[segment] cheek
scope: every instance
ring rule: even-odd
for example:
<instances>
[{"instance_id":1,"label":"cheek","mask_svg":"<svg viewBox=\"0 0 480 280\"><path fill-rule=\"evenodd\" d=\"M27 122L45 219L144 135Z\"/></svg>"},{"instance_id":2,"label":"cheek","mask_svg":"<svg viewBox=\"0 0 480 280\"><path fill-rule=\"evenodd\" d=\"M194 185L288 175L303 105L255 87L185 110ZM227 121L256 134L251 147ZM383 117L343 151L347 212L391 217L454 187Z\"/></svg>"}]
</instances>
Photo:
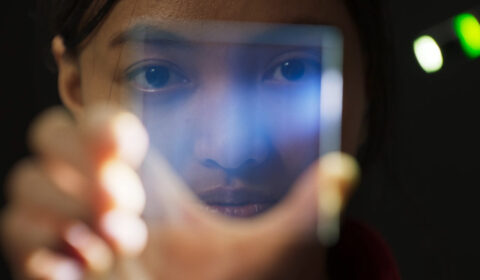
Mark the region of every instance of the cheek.
<instances>
[{"instance_id":1,"label":"cheek","mask_svg":"<svg viewBox=\"0 0 480 280\"><path fill-rule=\"evenodd\" d=\"M305 132L303 138L300 133L295 136L299 137L291 138L286 138L284 132L277 133L275 130L272 134L272 142L286 169L290 175L298 174L300 172L310 164L314 159L318 157L319 151L319 138L318 133Z\"/></svg>"},{"instance_id":2,"label":"cheek","mask_svg":"<svg viewBox=\"0 0 480 280\"><path fill-rule=\"evenodd\" d=\"M142 106L144 110L139 113L145 125L151 139L151 144L157 151L161 152L178 171L190 161L192 160L194 146L194 142L198 133L196 132L199 128L192 119L195 114L190 104L175 105L165 104L161 101L159 96L145 96Z\"/></svg>"},{"instance_id":3,"label":"cheek","mask_svg":"<svg viewBox=\"0 0 480 280\"><path fill-rule=\"evenodd\" d=\"M122 107L131 111L132 105L131 94L128 87L116 78L119 70L119 64L123 55L125 55L122 50L115 50L108 53L102 52L97 40L92 40L82 52L79 59L80 63L81 83L81 92L84 106L91 106L100 103L106 103Z\"/></svg>"},{"instance_id":4,"label":"cheek","mask_svg":"<svg viewBox=\"0 0 480 280\"><path fill-rule=\"evenodd\" d=\"M85 82L82 88L82 94L85 107L91 106L97 104L103 104L107 103L111 105L116 106L129 111L135 112L135 101L131 97L131 93L124 87L111 81L107 79L102 79L99 77L91 81Z\"/></svg>"},{"instance_id":5,"label":"cheek","mask_svg":"<svg viewBox=\"0 0 480 280\"><path fill-rule=\"evenodd\" d=\"M299 94L298 89L287 93L285 98L278 92L275 94L269 93L275 99L267 101L270 105L262 107L268 108L264 118L264 129L271 144L290 174L296 174L304 168L319 155L319 135L320 131L319 126L319 100L317 94L318 90L314 90L311 94L307 94L301 91L303 96Z\"/></svg>"}]
</instances>

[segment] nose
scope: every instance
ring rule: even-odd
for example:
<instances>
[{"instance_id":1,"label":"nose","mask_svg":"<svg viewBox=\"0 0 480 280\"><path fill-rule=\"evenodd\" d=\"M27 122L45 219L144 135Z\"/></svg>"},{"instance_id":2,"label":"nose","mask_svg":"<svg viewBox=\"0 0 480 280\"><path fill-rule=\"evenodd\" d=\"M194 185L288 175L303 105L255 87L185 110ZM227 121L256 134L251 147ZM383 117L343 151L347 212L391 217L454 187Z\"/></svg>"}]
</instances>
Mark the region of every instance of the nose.
<instances>
[{"instance_id":1,"label":"nose","mask_svg":"<svg viewBox=\"0 0 480 280\"><path fill-rule=\"evenodd\" d=\"M258 113L251 101L244 98L231 96L222 100L218 96L208 109L209 113L205 114L207 117L202 122L202 127L198 128L200 134L195 143L195 153L197 157L203 165L209 168L219 168L228 173L242 172L259 165L266 160L268 152L268 146L266 136L264 131L262 131L260 117Z\"/></svg>"}]
</instances>

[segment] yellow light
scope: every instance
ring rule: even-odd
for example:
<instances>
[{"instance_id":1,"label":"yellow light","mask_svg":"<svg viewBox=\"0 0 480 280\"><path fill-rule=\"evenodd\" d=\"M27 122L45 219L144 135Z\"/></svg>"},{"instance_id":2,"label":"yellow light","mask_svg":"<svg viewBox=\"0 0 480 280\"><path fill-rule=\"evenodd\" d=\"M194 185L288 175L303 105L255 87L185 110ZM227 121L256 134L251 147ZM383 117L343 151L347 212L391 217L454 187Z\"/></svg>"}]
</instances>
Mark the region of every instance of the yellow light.
<instances>
[{"instance_id":1,"label":"yellow light","mask_svg":"<svg viewBox=\"0 0 480 280\"><path fill-rule=\"evenodd\" d=\"M456 16L454 20L454 28L459 38L462 47L467 56L471 58L476 58L480 56L480 24L474 15L467 13Z\"/></svg>"}]
</instances>

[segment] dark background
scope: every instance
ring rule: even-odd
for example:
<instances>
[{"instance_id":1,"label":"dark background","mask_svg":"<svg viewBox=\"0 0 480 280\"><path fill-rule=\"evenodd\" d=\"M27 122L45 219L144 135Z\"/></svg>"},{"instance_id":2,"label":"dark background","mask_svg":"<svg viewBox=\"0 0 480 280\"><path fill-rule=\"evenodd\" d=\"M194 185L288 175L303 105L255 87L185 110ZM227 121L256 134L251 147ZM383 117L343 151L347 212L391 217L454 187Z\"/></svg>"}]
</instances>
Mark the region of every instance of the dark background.
<instances>
[{"instance_id":1,"label":"dark background","mask_svg":"<svg viewBox=\"0 0 480 280\"><path fill-rule=\"evenodd\" d=\"M417 66L412 51L412 41L422 31L460 12L479 5L478 1L466 0L447 1L419 0L389 0L395 51L393 56L396 70L394 89L392 93L392 128L388 167L386 161L378 161L364 178L364 182L355 195L349 210L351 214L369 223L380 232L389 244L397 260L403 279L480 279L477 272L480 258L478 237L480 233L478 222L480 186L479 180L480 108L480 61L463 61L434 75L427 75ZM2 130L0 152L0 181L3 182L7 172L18 159L28 154L25 142L25 132L32 118L43 109L58 102L55 78L45 66L45 46L40 43L45 30L35 22L35 1L4 1L0 10L0 126ZM2 195L1 205L5 201Z\"/></svg>"}]
</instances>

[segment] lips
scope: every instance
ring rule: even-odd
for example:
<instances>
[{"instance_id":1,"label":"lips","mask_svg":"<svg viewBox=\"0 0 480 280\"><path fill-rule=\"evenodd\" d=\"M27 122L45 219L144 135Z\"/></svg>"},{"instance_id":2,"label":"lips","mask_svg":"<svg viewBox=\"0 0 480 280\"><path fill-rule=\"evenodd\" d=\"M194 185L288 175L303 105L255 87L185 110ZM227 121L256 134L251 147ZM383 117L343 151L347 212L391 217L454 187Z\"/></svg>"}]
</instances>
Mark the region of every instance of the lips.
<instances>
[{"instance_id":1,"label":"lips","mask_svg":"<svg viewBox=\"0 0 480 280\"><path fill-rule=\"evenodd\" d=\"M255 216L264 212L273 206L273 204L260 204L256 203L254 204L249 204L241 206L231 206L209 205L206 206L207 209L213 212L222 214L226 216L244 218L251 217Z\"/></svg>"},{"instance_id":2,"label":"lips","mask_svg":"<svg viewBox=\"0 0 480 280\"><path fill-rule=\"evenodd\" d=\"M264 212L271 208L275 204L277 203L279 199L268 193L242 186L240 187L223 186L221 187L217 187L197 194L202 201L206 203L206 208L210 211L233 217L246 218L255 216Z\"/></svg>"}]
</instances>

